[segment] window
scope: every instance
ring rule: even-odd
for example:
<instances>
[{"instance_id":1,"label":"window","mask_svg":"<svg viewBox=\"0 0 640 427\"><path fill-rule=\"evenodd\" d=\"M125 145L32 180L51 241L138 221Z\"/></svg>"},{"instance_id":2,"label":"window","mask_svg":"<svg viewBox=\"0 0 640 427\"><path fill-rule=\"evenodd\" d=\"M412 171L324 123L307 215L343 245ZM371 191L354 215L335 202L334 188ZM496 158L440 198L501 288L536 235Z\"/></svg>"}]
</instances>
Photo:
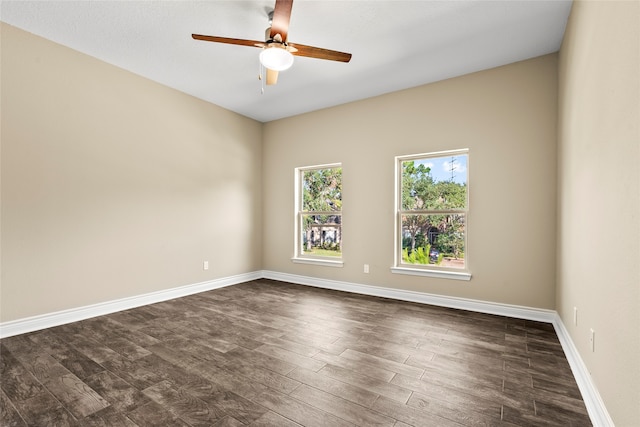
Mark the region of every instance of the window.
<instances>
[{"instance_id":1,"label":"window","mask_svg":"<svg viewBox=\"0 0 640 427\"><path fill-rule=\"evenodd\" d=\"M296 241L295 245L296 255L292 261L335 266L342 266L342 168L340 164L326 165L301 168L296 168Z\"/></svg>"},{"instance_id":2,"label":"window","mask_svg":"<svg viewBox=\"0 0 640 427\"><path fill-rule=\"evenodd\" d=\"M468 149L398 157L396 161L397 187L396 192L396 261L392 272L469 280L470 276L467 270L466 243L468 216Z\"/></svg>"}]
</instances>

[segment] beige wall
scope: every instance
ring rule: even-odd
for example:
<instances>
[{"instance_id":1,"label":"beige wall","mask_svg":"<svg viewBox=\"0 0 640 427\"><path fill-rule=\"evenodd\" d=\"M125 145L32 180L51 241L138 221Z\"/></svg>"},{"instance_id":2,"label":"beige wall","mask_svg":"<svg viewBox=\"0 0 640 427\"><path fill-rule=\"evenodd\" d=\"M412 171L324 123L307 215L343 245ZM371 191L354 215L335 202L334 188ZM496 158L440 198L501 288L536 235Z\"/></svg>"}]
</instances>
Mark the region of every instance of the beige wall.
<instances>
[{"instance_id":1,"label":"beige wall","mask_svg":"<svg viewBox=\"0 0 640 427\"><path fill-rule=\"evenodd\" d=\"M258 270L261 266L261 124L178 92L69 49L3 24L1 47L1 123L2 225L1 322L8 321ZM203 260L210 260L210 269L203 272Z\"/></svg>"},{"instance_id":2,"label":"beige wall","mask_svg":"<svg viewBox=\"0 0 640 427\"><path fill-rule=\"evenodd\" d=\"M264 184L264 235L263 265L266 270L351 282L549 309L555 308L556 123L557 113L557 55L553 54L528 61L265 124L263 154ZM468 263L473 276L470 282L392 274L393 254L394 156L469 147L470 211L468 230ZM343 164L343 268L293 264L294 167L339 162ZM370 264L370 274L363 274L364 263Z\"/></svg>"},{"instance_id":3,"label":"beige wall","mask_svg":"<svg viewBox=\"0 0 640 427\"><path fill-rule=\"evenodd\" d=\"M574 2L559 60L559 150L558 175L559 185L557 309L593 379L615 424L619 426L634 426L640 423L640 129L640 2ZM591 352L588 333L592 327L595 332L595 352ZM573 307L578 307L578 326L573 324Z\"/></svg>"}]
</instances>

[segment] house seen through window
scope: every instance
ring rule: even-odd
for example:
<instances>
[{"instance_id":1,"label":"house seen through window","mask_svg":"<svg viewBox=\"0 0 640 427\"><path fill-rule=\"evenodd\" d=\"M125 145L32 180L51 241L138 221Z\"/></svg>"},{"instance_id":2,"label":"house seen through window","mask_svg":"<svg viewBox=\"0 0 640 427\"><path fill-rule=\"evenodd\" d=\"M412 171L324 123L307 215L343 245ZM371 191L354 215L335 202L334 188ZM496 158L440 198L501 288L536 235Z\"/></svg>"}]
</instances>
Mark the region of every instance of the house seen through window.
<instances>
[{"instance_id":1,"label":"house seen through window","mask_svg":"<svg viewBox=\"0 0 640 427\"><path fill-rule=\"evenodd\" d=\"M297 257L340 260L342 256L342 168L340 164L301 168L297 169L298 190L297 205Z\"/></svg>"},{"instance_id":2,"label":"house seen through window","mask_svg":"<svg viewBox=\"0 0 640 427\"><path fill-rule=\"evenodd\" d=\"M402 267L424 269L455 270L466 269L466 236L468 212L468 150L455 151L397 157L397 166L398 181L397 198L396 267Z\"/></svg>"}]
</instances>

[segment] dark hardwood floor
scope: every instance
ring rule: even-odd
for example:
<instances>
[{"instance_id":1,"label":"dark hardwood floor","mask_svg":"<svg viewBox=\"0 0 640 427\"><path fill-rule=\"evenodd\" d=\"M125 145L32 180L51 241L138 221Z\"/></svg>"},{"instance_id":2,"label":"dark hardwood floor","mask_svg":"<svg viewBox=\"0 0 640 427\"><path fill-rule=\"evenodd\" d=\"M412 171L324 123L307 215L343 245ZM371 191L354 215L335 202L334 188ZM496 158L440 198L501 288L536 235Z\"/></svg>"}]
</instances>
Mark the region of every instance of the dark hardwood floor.
<instances>
[{"instance_id":1,"label":"dark hardwood floor","mask_svg":"<svg viewBox=\"0 0 640 427\"><path fill-rule=\"evenodd\" d=\"M70 324L0 340L0 416L2 426L281 426L491 426L591 426L586 409L553 327L549 324L370 297L265 280L259 280Z\"/></svg>"}]
</instances>

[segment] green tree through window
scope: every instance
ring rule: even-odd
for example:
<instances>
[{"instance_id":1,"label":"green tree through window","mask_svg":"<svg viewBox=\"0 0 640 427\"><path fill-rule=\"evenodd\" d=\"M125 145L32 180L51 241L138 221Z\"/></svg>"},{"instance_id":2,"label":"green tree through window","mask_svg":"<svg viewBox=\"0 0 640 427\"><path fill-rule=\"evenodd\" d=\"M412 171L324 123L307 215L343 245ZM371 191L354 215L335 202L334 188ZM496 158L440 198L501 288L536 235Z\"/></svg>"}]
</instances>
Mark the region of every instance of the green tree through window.
<instances>
[{"instance_id":1,"label":"green tree through window","mask_svg":"<svg viewBox=\"0 0 640 427\"><path fill-rule=\"evenodd\" d=\"M400 264L435 267L462 269L466 268L465 258L466 238L466 225L468 213L468 197L467 174L468 155L465 149L448 153L428 154L398 158L398 170L400 177L398 208L399 225L398 258Z\"/></svg>"},{"instance_id":2,"label":"green tree through window","mask_svg":"<svg viewBox=\"0 0 640 427\"><path fill-rule=\"evenodd\" d=\"M298 255L309 257L325 257L340 258L342 254L342 169L338 164L329 166L305 168L299 169L300 205L298 209L299 232Z\"/></svg>"}]
</instances>

